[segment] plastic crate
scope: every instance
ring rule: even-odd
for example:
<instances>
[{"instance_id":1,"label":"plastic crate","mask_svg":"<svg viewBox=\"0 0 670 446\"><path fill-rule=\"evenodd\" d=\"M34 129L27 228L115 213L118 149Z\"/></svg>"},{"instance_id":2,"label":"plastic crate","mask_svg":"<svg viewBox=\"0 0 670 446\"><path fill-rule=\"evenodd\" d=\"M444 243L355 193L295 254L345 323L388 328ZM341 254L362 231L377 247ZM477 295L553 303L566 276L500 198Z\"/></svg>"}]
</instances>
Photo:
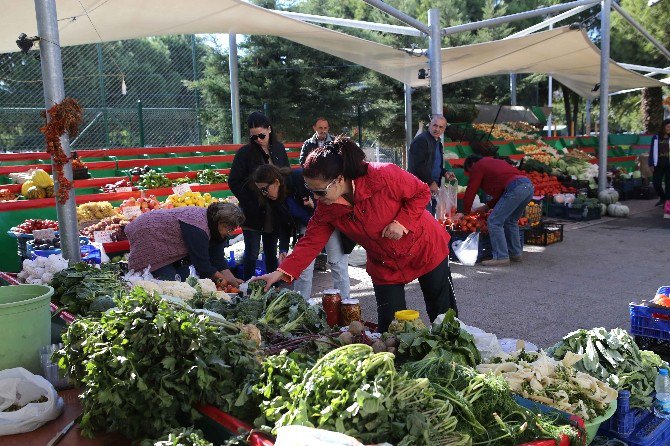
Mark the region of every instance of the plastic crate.
<instances>
[{"instance_id":1,"label":"plastic crate","mask_svg":"<svg viewBox=\"0 0 670 446\"><path fill-rule=\"evenodd\" d=\"M601 218L601 211L600 207L587 207L583 206L579 208L574 208L566 206L566 212L564 218L569 220L584 221L599 219Z\"/></svg>"},{"instance_id":2,"label":"plastic crate","mask_svg":"<svg viewBox=\"0 0 670 446\"><path fill-rule=\"evenodd\" d=\"M630 333L635 336L639 336L666 341L670 341L670 308L663 307L649 302L643 301L641 304L637 303L630 303L630 325L631 323Z\"/></svg>"},{"instance_id":3,"label":"plastic crate","mask_svg":"<svg viewBox=\"0 0 670 446\"><path fill-rule=\"evenodd\" d=\"M526 230L525 239L525 243L529 245L540 246L546 246L563 241L564 225L555 223L544 223L537 227L533 227Z\"/></svg>"},{"instance_id":4,"label":"plastic crate","mask_svg":"<svg viewBox=\"0 0 670 446\"><path fill-rule=\"evenodd\" d=\"M553 218L565 218L567 211L567 207L563 204L546 201L543 207L543 212L545 216Z\"/></svg>"},{"instance_id":5,"label":"plastic crate","mask_svg":"<svg viewBox=\"0 0 670 446\"><path fill-rule=\"evenodd\" d=\"M531 226L540 223L542 217L543 211L542 204L542 200L532 200L526 207L525 212L525 216L528 220L528 222Z\"/></svg>"},{"instance_id":6,"label":"plastic crate","mask_svg":"<svg viewBox=\"0 0 670 446\"><path fill-rule=\"evenodd\" d=\"M618 438L624 442L629 446L641 446L664 445L670 444L670 420L659 418L655 416L651 410L646 410L638 408L631 409L629 405L630 392L626 391L619 392L617 410L611 419L601 425L599 432L600 434L610 438Z\"/></svg>"},{"instance_id":7,"label":"plastic crate","mask_svg":"<svg viewBox=\"0 0 670 446\"><path fill-rule=\"evenodd\" d=\"M613 184L614 189L621 193L621 192L628 193L633 192L637 188L642 186L642 178L632 178L630 179L614 179Z\"/></svg>"}]
</instances>

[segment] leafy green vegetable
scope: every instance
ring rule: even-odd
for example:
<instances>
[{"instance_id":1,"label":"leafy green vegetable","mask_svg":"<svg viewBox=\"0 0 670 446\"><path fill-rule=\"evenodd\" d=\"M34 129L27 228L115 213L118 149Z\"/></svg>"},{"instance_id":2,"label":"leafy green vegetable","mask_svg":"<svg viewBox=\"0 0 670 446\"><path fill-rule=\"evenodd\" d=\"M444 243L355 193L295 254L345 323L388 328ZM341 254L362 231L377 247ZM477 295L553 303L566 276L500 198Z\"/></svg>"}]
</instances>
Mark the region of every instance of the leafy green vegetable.
<instances>
[{"instance_id":1,"label":"leafy green vegetable","mask_svg":"<svg viewBox=\"0 0 670 446\"><path fill-rule=\"evenodd\" d=\"M120 295L125 289L124 285L119 278L119 271L117 266L102 265L100 269L84 263L79 263L55 274L51 282L54 292L52 300L63 309L80 316L98 315L102 312L114 306L114 299Z\"/></svg>"},{"instance_id":2,"label":"leafy green vegetable","mask_svg":"<svg viewBox=\"0 0 670 446\"><path fill-rule=\"evenodd\" d=\"M654 353L640 350L634 340L625 330L618 328L608 331L602 327L589 330L579 330L569 334L547 351L555 358L561 360L570 352L584 356L572 366L579 370L585 372L606 383L611 387L618 390L627 390L631 391L630 405L633 407L650 408L653 399L654 385L659 368L669 366Z\"/></svg>"},{"instance_id":3,"label":"leafy green vegetable","mask_svg":"<svg viewBox=\"0 0 670 446\"><path fill-rule=\"evenodd\" d=\"M190 419L196 414L191 406L195 403L215 404L227 411L232 407L245 380L257 374L260 368L254 344L247 340L235 325L226 321L220 321L179 308L174 308L156 294L148 294L139 287L118 301L118 307L103 314L100 320L82 318L74 321L64 336L64 348L54 355L63 371L67 372L77 385L83 387L82 400L83 412L80 424L83 433L89 437L99 431L118 432L132 439L144 438L159 435L167 429L181 425L177 419Z\"/></svg>"},{"instance_id":4,"label":"leafy green vegetable","mask_svg":"<svg viewBox=\"0 0 670 446\"><path fill-rule=\"evenodd\" d=\"M201 184L206 184L225 183L228 179L227 175L221 173L215 170L209 169L205 169L198 172L196 176L196 181Z\"/></svg>"},{"instance_id":5,"label":"leafy green vegetable","mask_svg":"<svg viewBox=\"0 0 670 446\"><path fill-rule=\"evenodd\" d=\"M146 439L141 442L139 446L214 446L212 443L204 439L204 434L199 430L190 427L188 428L182 428L174 429L166 433L157 440L152 440Z\"/></svg>"},{"instance_id":6,"label":"leafy green vegetable","mask_svg":"<svg viewBox=\"0 0 670 446\"><path fill-rule=\"evenodd\" d=\"M265 292L264 289L267 285L266 281L261 279L255 281L249 282L248 288L251 299L256 299L254 300L262 299Z\"/></svg>"}]
</instances>

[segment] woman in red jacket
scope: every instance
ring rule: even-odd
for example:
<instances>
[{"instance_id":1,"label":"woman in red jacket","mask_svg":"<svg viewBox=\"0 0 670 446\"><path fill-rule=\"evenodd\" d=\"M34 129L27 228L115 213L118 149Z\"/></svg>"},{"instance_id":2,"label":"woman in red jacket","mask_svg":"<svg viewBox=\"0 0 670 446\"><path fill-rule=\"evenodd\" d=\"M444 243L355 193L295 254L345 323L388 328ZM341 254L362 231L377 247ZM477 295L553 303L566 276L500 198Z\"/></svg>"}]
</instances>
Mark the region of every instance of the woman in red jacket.
<instances>
[{"instance_id":1,"label":"woman in red jacket","mask_svg":"<svg viewBox=\"0 0 670 446\"><path fill-rule=\"evenodd\" d=\"M313 151L306 160L303 173L306 184L319 203L303 237L276 271L258 278L266 280L269 286L280 280L293 281L312 262L323 249L333 231L338 230L366 249L367 255L366 269L372 280L378 308L378 322L380 331L385 331L394 317L394 312L406 308L404 285L418 278L430 320L456 306L448 259L449 236L442 226L425 209L431 197L429 187L413 175L392 164L365 162L365 154L350 138L338 137L335 141Z\"/></svg>"}]
</instances>

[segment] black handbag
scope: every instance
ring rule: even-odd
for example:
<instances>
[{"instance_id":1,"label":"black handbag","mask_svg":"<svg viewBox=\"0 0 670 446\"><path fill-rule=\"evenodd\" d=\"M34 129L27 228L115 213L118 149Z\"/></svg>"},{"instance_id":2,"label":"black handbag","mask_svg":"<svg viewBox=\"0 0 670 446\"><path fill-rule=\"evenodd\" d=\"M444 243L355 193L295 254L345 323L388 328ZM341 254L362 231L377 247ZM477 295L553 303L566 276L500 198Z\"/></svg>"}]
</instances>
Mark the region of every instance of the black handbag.
<instances>
[{"instance_id":1,"label":"black handbag","mask_svg":"<svg viewBox=\"0 0 670 446\"><path fill-rule=\"evenodd\" d=\"M356 242L352 240L340 231L340 239L342 247L342 250L344 254L351 254L354 248L357 244Z\"/></svg>"}]
</instances>

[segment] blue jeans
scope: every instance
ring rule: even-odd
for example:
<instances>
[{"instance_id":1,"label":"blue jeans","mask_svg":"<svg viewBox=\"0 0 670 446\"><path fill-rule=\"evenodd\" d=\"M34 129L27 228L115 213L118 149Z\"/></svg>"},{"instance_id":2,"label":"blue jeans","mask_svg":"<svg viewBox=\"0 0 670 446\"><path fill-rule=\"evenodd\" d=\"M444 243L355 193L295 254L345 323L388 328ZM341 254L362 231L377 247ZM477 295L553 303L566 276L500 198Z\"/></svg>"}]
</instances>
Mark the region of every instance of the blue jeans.
<instances>
[{"instance_id":1,"label":"blue jeans","mask_svg":"<svg viewBox=\"0 0 670 446\"><path fill-rule=\"evenodd\" d=\"M488 219L488 227L492 248L493 259L507 259L511 256L516 257L522 255L522 249L520 238L518 223L518 219L524 214L526 206L532 198L534 191L532 184L526 177L512 181L506 188L498 203L494 206L493 210Z\"/></svg>"},{"instance_id":2,"label":"blue jeans","mask_svg":"<svg viewBox=\"0 0 670 446\"><path fill-rule=\"evenodd\" d=\"M263 251L265 255L265 265L267 273L274 272L278 266L277 252L278 246L278 233L263 233L260 231L244 229L243 234L245 248L243 262L244 269L243 278L246 281L255 275L256 262L260 252L261 238L263 243Z\"/></svg>"},{"instance_id":3,"label":"blue jeans","mask_svg":"<svg viewBox=\"0 0 670 446\"><path fill-rule=\"evenodd\" d=\"M190 270L188 265L184 265L176 266L174 264L170 264L157 269L151 273L156 279L170 281L175 281L178 274L180 281L184 281L190 276Z\"/></svg>"},{"instance_id":4,"label":"blue jeans","mask_svg":"<svg viewBox=\"0 0 670 446\"><path fill-rule=\"evenodd\" d=\"M350 283L348 271L348 254L343 253L339 230L335 230L331 235L325 247L327 258L333 277L334 287L340 291L341 299L348 299L350 291ZM293 290L300 293L306 299L310 298L312 293L312 285L314 265L314 260L310 264L293 283ZM306 227L301 227L299 233L304 234Z\"/></svg>"}]
</instances>

